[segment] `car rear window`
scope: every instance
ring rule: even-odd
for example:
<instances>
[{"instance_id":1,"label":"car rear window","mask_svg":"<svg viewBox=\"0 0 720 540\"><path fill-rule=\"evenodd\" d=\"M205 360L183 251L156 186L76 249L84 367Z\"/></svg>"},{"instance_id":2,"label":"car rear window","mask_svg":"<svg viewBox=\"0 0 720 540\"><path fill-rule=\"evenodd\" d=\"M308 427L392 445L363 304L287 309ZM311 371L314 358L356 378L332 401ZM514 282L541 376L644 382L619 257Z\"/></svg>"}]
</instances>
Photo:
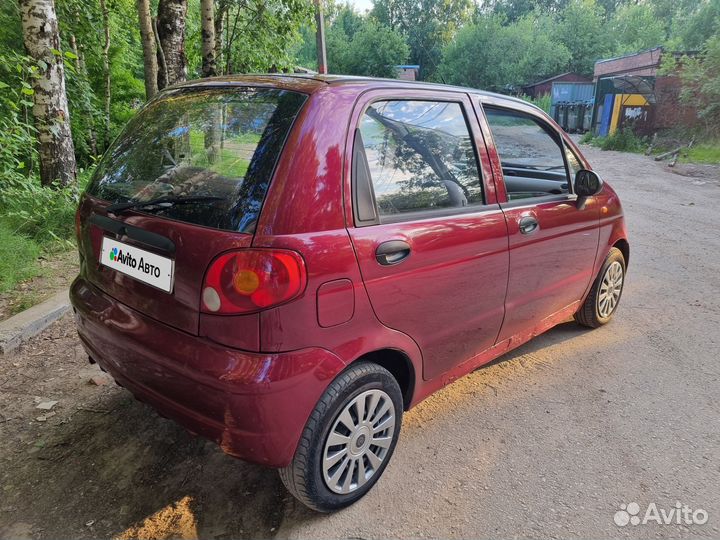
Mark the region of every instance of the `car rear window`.
<instances>
[{"instance_id":1,"label":"car rear window","mask_svg":"<svg viewBox=\"0 0 720 540\"><path fill-rule=\"evenodd\" d=\"M230 89L178 89L149 104L131 120L103 157L87 190L90 195L115 203L151 200L161 198L198 198L185 204L167 204L139 209L156 215L210 227L241 232L253 232L274 169L289 131L307 96L299 93L277 89L234 87Z\"/></svg>"}]
</instances>

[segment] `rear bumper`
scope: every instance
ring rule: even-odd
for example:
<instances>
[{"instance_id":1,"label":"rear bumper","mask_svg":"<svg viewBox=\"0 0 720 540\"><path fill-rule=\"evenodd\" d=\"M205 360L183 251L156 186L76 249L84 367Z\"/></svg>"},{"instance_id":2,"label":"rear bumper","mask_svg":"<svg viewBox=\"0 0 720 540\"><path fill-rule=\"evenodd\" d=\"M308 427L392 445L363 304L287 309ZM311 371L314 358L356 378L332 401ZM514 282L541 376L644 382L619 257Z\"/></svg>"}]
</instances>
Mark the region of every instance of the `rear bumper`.
<instances>
[{"instance_id":1,"label":"rear bumper","mask_svg":"<svg viewBox=\"0 0 720 540\"><path fill-rule=\"evenodd\" d=\"M321 348L310 348L284 353L254 353L232 349L169 327L134 310L110 297L83 279L78 277L71 287L70 296L75 310L79 335L88 354L136 397L193 432L218 443L224 452L248 461L274 467L284 467L291 461L307 419L328 384L344 367L343 362L331 352Z\"/></svg>"}]
</instances>

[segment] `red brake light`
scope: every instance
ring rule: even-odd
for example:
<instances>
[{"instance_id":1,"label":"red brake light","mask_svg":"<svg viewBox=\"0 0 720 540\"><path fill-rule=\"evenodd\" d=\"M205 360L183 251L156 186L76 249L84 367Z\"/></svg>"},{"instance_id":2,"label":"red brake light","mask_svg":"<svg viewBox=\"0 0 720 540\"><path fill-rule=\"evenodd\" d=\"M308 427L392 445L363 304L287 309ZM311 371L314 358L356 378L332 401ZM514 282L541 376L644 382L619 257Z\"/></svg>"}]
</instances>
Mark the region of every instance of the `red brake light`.
<instances>
[{"instance_id":1,"label":"red brake light","mask_svg":"<svg viewBox=\"0 0 720 540\"><path fill-rule=\"evenodd\" d=\"M288 250L258 249L249 249L225 253L214 260L207 271L203 285L201 307L203 312L218 314L239 314L259 311L287 301L297 296L304 290L306 283L306 272L304 262L298 253Z\"/></svg>"}]
</instances>

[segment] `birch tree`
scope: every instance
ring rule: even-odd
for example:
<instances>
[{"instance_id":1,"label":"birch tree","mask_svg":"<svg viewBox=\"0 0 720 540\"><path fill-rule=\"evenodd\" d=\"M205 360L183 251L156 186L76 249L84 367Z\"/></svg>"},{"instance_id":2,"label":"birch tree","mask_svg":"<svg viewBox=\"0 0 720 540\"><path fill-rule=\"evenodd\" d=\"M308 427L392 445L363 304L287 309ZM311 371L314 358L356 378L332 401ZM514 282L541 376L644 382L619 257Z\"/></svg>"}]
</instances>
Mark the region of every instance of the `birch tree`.
<instances>
[{"instance_id":1,"label":"birch tree","mask_svg":"<svg viewBox=\"0 0 720 540\"><path fill-rule=\"evenodd\" d=\"M201 8L201 25L202 47L202 77L211 77L217 75L215 52L215 29L214 10L215 12L214 0L201 0L200 4Z\"/></svg>"},{"instance_id":2,"label":"birch tree","mask_svg":"<svg viewBox=\"0 0 720 540\"><path fill-rule=\"evenodd\" d=\"M154 34L152 26L152 20L149 0L137 0L137 6L144 63L144 80L146 99L150 99L158 92L158 64L156 54L157 54Z\"/></svg>"},{"instance_id":3,"label":"birch tree","mask_svg":"<svg viewBox=\"0 0 720 540\"><path fill-rule=\"evenodd\" d=\"M187 77L187 66L184 48L185 42L185 33L187 6L187 0L160 0L158 6L158 14L156 22L159 45L158 58L164 61L164 69L158 71L158 88L162 89L176 83L185 81Z\"/></svg>"},{"instance_id":4,"label":"birch tree","mask_svg":"<svg viewBox=\"0 0 720 540\"><path fill-rule=\"evenodd\" d=\"M57 17L53 0L19 0L24 44L28 53L35 61L38 67L37 76L32 80L33 92L33 113L39 146L40 170L41 185L47 186L58 180L63 186L76 182L76 165L65 84L63 59L60 49L60 42Z\"/></svg>"},{"instance_id":5,"label":"birch tree","mask_svg":"<svg viewBox=\"0 0 720 540\"><path fill-rule=\"evenodd\" d=\"M223 52L224 46L223 37L225 17L228 9L227 0L220 0L216 3L214 15L215 51L216 74L223 74L223 68L224 64L223 59Z\"/></svg>"},{"instance_id":6,"label":"birch tree","mask_svg":"<svg viewBox=\"0 0 720 540\"><path fill-rule=\"evenodd\" d=\"M106 0L99 0L102 16L103 29L104 39L102 53L104 85L104 121L105 127L103 148L105 149L109 146L110 138L110 132L111 120L110 116L111 104L111 78L109 54L110 46L110 33L109 12Z\"/></svg>"},{"instance_id":7,"label":"birch tree","mask_svg":"<svg viewBox=\"0 0 720 540\"><path fill-rule=\"evenodd\" d=\"M217 75L217 68L215 52L216 48L215 25L215 12L214 0L200 0L201 14L201 31L202 73L202 77L211 77ZM211 120L205 132L205 138L204 142L207 153L208 159L211 163L215 161L219 152L220 136L220 126L222 118L222 108L219 104L215 104L210 111Z\"/></svg>"}]
</instances>

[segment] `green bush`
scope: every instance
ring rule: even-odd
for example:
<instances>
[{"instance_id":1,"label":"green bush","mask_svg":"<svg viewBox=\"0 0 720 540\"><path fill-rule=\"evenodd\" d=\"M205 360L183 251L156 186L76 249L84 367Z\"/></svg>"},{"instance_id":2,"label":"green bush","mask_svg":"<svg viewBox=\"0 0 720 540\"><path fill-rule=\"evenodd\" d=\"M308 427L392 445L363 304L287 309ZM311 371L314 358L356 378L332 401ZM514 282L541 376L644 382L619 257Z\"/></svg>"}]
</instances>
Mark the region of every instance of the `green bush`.
<instances>
[{"instance_id":1,"label":"green bush","mask_svg":"<svg viewBox=\"0 0 720 540\"><path fill-rule=\"evenodd\" d=\"M40 252L40 247L33 241L15 232L4 224L0 222L0 293L11 290L17 282L39 275L39 268L35 263Z\"/></svg>"},{"instance_id":2,"label":"green bush","mask_svg":"<svg viewBox=\"0 0 720 540\"><path fill-rule=\"evenodd\" d=\"M77 187L60 188L40 187L38 177L5 179L0 186L0 293L10 290L18 283L41 274L38 256L41 252L45 255L56 253L74 248L74 216L77 205L79 191L86 183L92 171L84 171L80 174ZM25 301L34 302L30 297Z\"/></svg>"},{"instance_id":3,"label":"green bush","mask_svg":"<svg viewBox=\"0 0 720 540\"><path fill-rule=\"evenodd\" d=\"M18 182L31 175L37 162L37 153L35 149L35 129L31 123L32 92L31 81L35 69L28 58L19 53L0 53L0 191L8 182Z\"/></svg>"},{"instance_id":4,"label":"green bush","mask_svg":"<svg viewBox=\"0 0 720 540\"><path fill-rule=\"evenodd\" d=\"M78 185L63 188L57 187L42 187L36 177L30 178L14 179L0 186L0 223L13 232L24 236L49 249L68 249L74 244L74 217L80 193L92 173L90 169L81 172L78 178Z\"/></svg>"},{"instance_id":5,"label":"green bush","mask_svg":"<svg viewBox=\"0 0 720 540\"><path fill-rule=\"evenodd\" d=\"M15 182L0 192L0 210L2 214L1 223L16 234L20 234L33 240L40 244L63 244L66 248L73 237L74 225L74 214L78 198L77 188L49 188L40 186L36 179L27 179L21 182Z\"/></svg>"},{"instance_id":6,"label":"green bush","mask_svg":"<svg viewBox=\"0 0 720 540\"><path fill-rule=\"evenodd\" d=\"M618 151L639 153L644 151L646 147L646 142L631 131L633 130L627 129L618 130L609 136L592 138L589 143L599 147L603 150L611 150Z\"/></svg>"},{"instance_id":7,"label":"green bush","mask_svg":"<svg viewBox=\"0 0 720 540\"><path fill-rule=\"evenodd\" d=\"M587 131L587 132L583 134L579 140L580 143L585 144L593 144L593 142L595 138L595 136L592 131Z\"/></svg>"},{"instance_id":8,"label":"green bush","mask_svg":"<svg viewBox=\"0 0 720 540\"><path fill-rule=\"evenodd\" d=\"M717 137L720 133L720 35L716 35L707 40L700 55L692 58L683 57L682 62L681 78L683 82L681 100L686 104L697 106L699 118L704 122L705 129L708 133Z\"/></svg>"}]
</instances>

